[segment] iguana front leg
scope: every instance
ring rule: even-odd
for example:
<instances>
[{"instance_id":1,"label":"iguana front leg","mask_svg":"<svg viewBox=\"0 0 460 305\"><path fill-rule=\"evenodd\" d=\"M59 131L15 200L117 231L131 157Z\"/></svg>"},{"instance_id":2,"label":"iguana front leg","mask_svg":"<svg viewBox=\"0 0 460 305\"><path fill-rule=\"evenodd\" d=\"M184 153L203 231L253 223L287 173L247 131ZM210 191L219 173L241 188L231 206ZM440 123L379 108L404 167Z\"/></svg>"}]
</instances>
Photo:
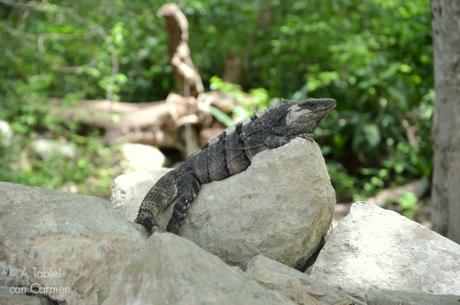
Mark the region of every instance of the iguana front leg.
<instances>
[{"instance_id":1,"label":"iguana front leg","mask_svg":"<svg viewBox=\"0 0 460 305\"><path fill-rule=\"evenodd\" d=\"M281 136L269 135L271 136L266 137L264 141L264 144L267 148L272 149L280 147L288 143L291 140L287 137L285 136Z\"/></svg>"},{"instance_id":2,"label":"iguana front leg","mask_svg":"<svg viewBox=\"0 0 460 305\"><path fill-rule=\"evenodd\" d=\"M178 178L178 193L180 194L173 203L174 205L172 216L170 221L167 227L167 231L173 233L178 234L180 225L183 219L186 217L188 209L198 194L200 189L200 183L198 179L193 172L189 172L182 176Z\"/></svg>"},{"instance_id":3,"label":"iguana front leg","mask_svg":"<svg viewBox=\"0 0 460 305\"><path fill-rule=\"evenodd\" d=\"M264 141L264 145L268 148L271 149L280 147L290 142L290 138L286 136L281 136L271 135L267 137L266 137ZM311 141L309 142L313 141L313 135L310 133L306 133L299 136L302 138Z\"/></svg>"}]
</instances>

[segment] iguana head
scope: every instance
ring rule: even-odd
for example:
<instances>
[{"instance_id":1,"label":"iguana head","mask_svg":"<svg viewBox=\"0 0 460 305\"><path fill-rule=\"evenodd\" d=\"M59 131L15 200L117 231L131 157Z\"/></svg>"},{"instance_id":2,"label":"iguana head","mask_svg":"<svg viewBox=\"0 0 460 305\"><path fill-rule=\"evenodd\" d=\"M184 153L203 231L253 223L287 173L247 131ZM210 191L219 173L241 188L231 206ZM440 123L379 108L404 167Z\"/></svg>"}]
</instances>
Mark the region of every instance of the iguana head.
<instances>
[{"instance_id":1,"label":"iguana head","mask_svg":"<svg viewBox=\"0 0 460 305\"><path fill-rule=\"evenodd\" d=\"M287 136L289 138L302 137L310 134L324 116L335 107L336 103L335 99L323 98L318 99L309 99L305 102L284 102L275 107L271 108L262 118L264 126L269 129L269 133L271 134Z\"/></svg>"},{"instance_id":2,"label":"iguana head","mask_svg":"<svg viewBox=\"0 0 460 305\"><path fill-rule=\"evenodd\" d=\"M323 98L318 99L310 99L303 103L292 103L290 107L288 108L285 120L287 134L291 137L302 136L302 135L311 133L325 115L335 107L336 103L335 99Z\"/></svg>"}]
</instances>

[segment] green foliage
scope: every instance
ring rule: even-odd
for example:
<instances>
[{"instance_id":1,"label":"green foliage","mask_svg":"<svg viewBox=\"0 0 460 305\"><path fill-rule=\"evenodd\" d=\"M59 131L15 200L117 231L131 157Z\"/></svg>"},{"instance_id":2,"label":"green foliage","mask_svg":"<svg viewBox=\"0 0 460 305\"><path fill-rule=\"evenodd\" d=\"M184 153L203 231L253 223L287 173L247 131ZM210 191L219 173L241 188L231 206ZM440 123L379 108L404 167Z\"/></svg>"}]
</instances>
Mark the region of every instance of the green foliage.
<instances>
[{"instance_id":1,"label":"green foliage","mask_svg":"<svg viewBox=\"0 0 460 305\"><path fill-rule=\"evenodd\" d=\"M402 184L414 179L431 175L430 125L433 109L432 56L429 1L423 0L405 1L389 0L332 0L282 1L188 0L178 2L189 20L191 54L207 88L231 93L242 101L230 117L213 109L213 115L224 125L264 108L277 97L301 100L311 97L335 97L338 103L337 110L327 116L315 133L328 163L328 168L339 198L343 200L366 197L385 187ZM12 123L18 139L14 146L2 150L1 179L58 187L68 181L79 183L92 175L108 180L109 173L94 173L95 168L110 168L110 154L98 142L97 130L82 135L79 126L61 126L50 117L46 109L38 110L39 100L51 97L62 97L67 100L104 98L127 101L147 101L163 99L174 87L167 49L167 42L163 22L155 13L165 1L143 0L89 1L50 0L37 2L16 1L16 5L0 4L0 44L3 55L0 59L0 113L0 117ZM77 144L82 161L76 161L77 171L66 168L66 161L43 162L42 166L33 162L31 172L12 169L30 140L40 134ZM226 84L215 75L223 75L226 58L231 54L238 56L244 64L245 77L241 86Z\"/></svg>"},{"instance_id":2,"label":"green foliage","mask_svg":"<svg viewBox=\"0 0 460 305\"><path fill-rule=\"evenodd\" d=\"M237 122L249 117L258 111L264 110L269 106L270 102L269 96L267 90L263 88L258 88L252 89L247 93L243 92L240 86L230 83L225 82L217 76L213 76L210 80L210 88L211 90L223 92L228 94L235 98L238 102L237 106L233 107L232 112L232 119L226 114L214 107L211 108L211 114L222 124L227 127L234 125Z\"/></svg>"},{"instance_id":3,"label":"green foliage","mask_svg":"<svg viewBox=\"0 0 460 305\"><path fill-rule=\"evenodd\" d=\"M153 1L152 5L143 1L46 1L39 4L22 4L12 5L0 4L0 44L4 53L0 62L1 76L9 81L0 83L0 96L26 97L30 99L45 97L102 98L106 97L115 100L142 100L148 97L164 96L171 89L172 81L168 59L166 39L162 23L154 14L163 1Z\"/></svg>"},{"instance_id":4,"label":"green foliage","mask_svg":"<svg viewBox=\"0 0 460 305\"><path fill-rule=\"evenodd\" d=\"M8 111L0 111L0 118L12 122L11 126L14 133L13 144L7 147L0 145L0 181L8 181L35 186L41 186L55 189L65 187L71 190L74 185L80 192L103 196L107 196L113 179L117 173L116 167L113 166L113 150L103 145L100 139L101 133L97 130L92 130L84 136L80 135L80 126L76 124L63 125L57 122L55 117L50 114L50 105L23 102L15 107L12 103L7 107ZM51 152L45 159L34 151L31 146L32 142L39 138L55 139L62 144L72 143L77 153L74 158Z\"/></svg>"},{"instance_id":5,"label":"green foliage","mask_svg":"<svg viewBox=\"0 0 460 305\"><path fill-rule=\"evenodd\" d=\"M226 127L232 126L234 123L233 119L231 117L221 110L215 107L211 106L210 109L211 115L213 115L213 117L223 125Z\"/></svg>"},{"instance_id":6,"label":"green foliage","mask_svg":"<svg viewBox=\"0 0 460 305\"><path fill-rule=\"evenodd\" d=\"M407 192L403 194L403 195L396 199L396 203L400 206L402 213L407 217L413 219L417 208L417 203L418 199L415 193L411 192Z\"/></svg>"}]
</instances>

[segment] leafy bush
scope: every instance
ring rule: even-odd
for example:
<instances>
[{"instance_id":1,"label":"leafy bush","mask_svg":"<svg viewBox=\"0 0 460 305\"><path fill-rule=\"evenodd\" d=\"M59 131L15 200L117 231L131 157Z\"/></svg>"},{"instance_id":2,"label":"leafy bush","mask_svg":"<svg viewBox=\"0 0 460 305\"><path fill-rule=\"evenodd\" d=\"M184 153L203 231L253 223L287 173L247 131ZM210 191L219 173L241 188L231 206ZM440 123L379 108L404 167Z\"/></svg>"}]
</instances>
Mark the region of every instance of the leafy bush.
<instances>
[{"instance_id":1,"label":"leafy bush","mask_svg":"<svg viewBox=\"0 0 460 305\"><path fill-rule=\"evenodd\" d=\"M99 130L91 129L88 134L82 135L79 124L71 124L64 126L50 115L50 105L24 102L15 106L11 104L7 107L8 111L0 111L0 118L12 122L11 126L14 134L11 146L2 146L0 141L0 181L10 181L35 186L41 186L49 188L64 188L70 191L76 191L108 197L112 180L116 176L118 167L114 165L116 159L114 155L115 149L107 147L102 143ZM31 146L34 140L43 138L54 139L61 144L72 143L75 148L75 157L71 158L68 156L51 152L44 158L35 152Z\"/></svg>"}]
</instances>

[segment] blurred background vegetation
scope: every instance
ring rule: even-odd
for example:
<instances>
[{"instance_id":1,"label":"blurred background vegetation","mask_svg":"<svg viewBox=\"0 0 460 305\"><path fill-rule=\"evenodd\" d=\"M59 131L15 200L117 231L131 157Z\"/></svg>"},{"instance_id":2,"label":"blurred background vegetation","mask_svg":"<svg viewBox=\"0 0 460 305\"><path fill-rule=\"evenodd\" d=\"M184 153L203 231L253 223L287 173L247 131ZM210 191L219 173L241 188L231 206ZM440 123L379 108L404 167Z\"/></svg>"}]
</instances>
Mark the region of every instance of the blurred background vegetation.
<instances>
[{"instance_id":1,"label":"blurred background vegetation","mask_svg":"<svg viewBox=\"0 0 460 305\"><path fill-rule=\"evenodd\" d=\"M433 109L432 47L429 0L402 1L396 0L287 0L247 1L231 0L177 1L188 19L192 57L207 90L219 90L235 92L250 92L262 109L278 97L301 100L311 97L333 97L339 102L336 110L325 118L316 132L316 138L322 148L339 201L350 201L368 197L383 189L431 177L431 153L430 128ZM157 9L165 2L156 0L26 1L0 0L0 118L11 124L15 137L10 145L0 145L0 180L61 189L69 184L81 186L80 191L105 196L109 194L116 161L111 147L100 141L101 131L74 123L62 124L51 115L49 104L41 102L51 98L61 98L67 103L82 99L106 99L129 102L163 100L175 87L167 49L167 38L163 20L156 16ZM43 137L52 138L77 148L77 157L71 161L63 155L45 159L33 155L23 158L32 140ZM239 87L221 81L228 56L242 59L245 74ZM407 194L397 201L404 208L411 208L417 200Z\"/></svg>"}]
</instances>

